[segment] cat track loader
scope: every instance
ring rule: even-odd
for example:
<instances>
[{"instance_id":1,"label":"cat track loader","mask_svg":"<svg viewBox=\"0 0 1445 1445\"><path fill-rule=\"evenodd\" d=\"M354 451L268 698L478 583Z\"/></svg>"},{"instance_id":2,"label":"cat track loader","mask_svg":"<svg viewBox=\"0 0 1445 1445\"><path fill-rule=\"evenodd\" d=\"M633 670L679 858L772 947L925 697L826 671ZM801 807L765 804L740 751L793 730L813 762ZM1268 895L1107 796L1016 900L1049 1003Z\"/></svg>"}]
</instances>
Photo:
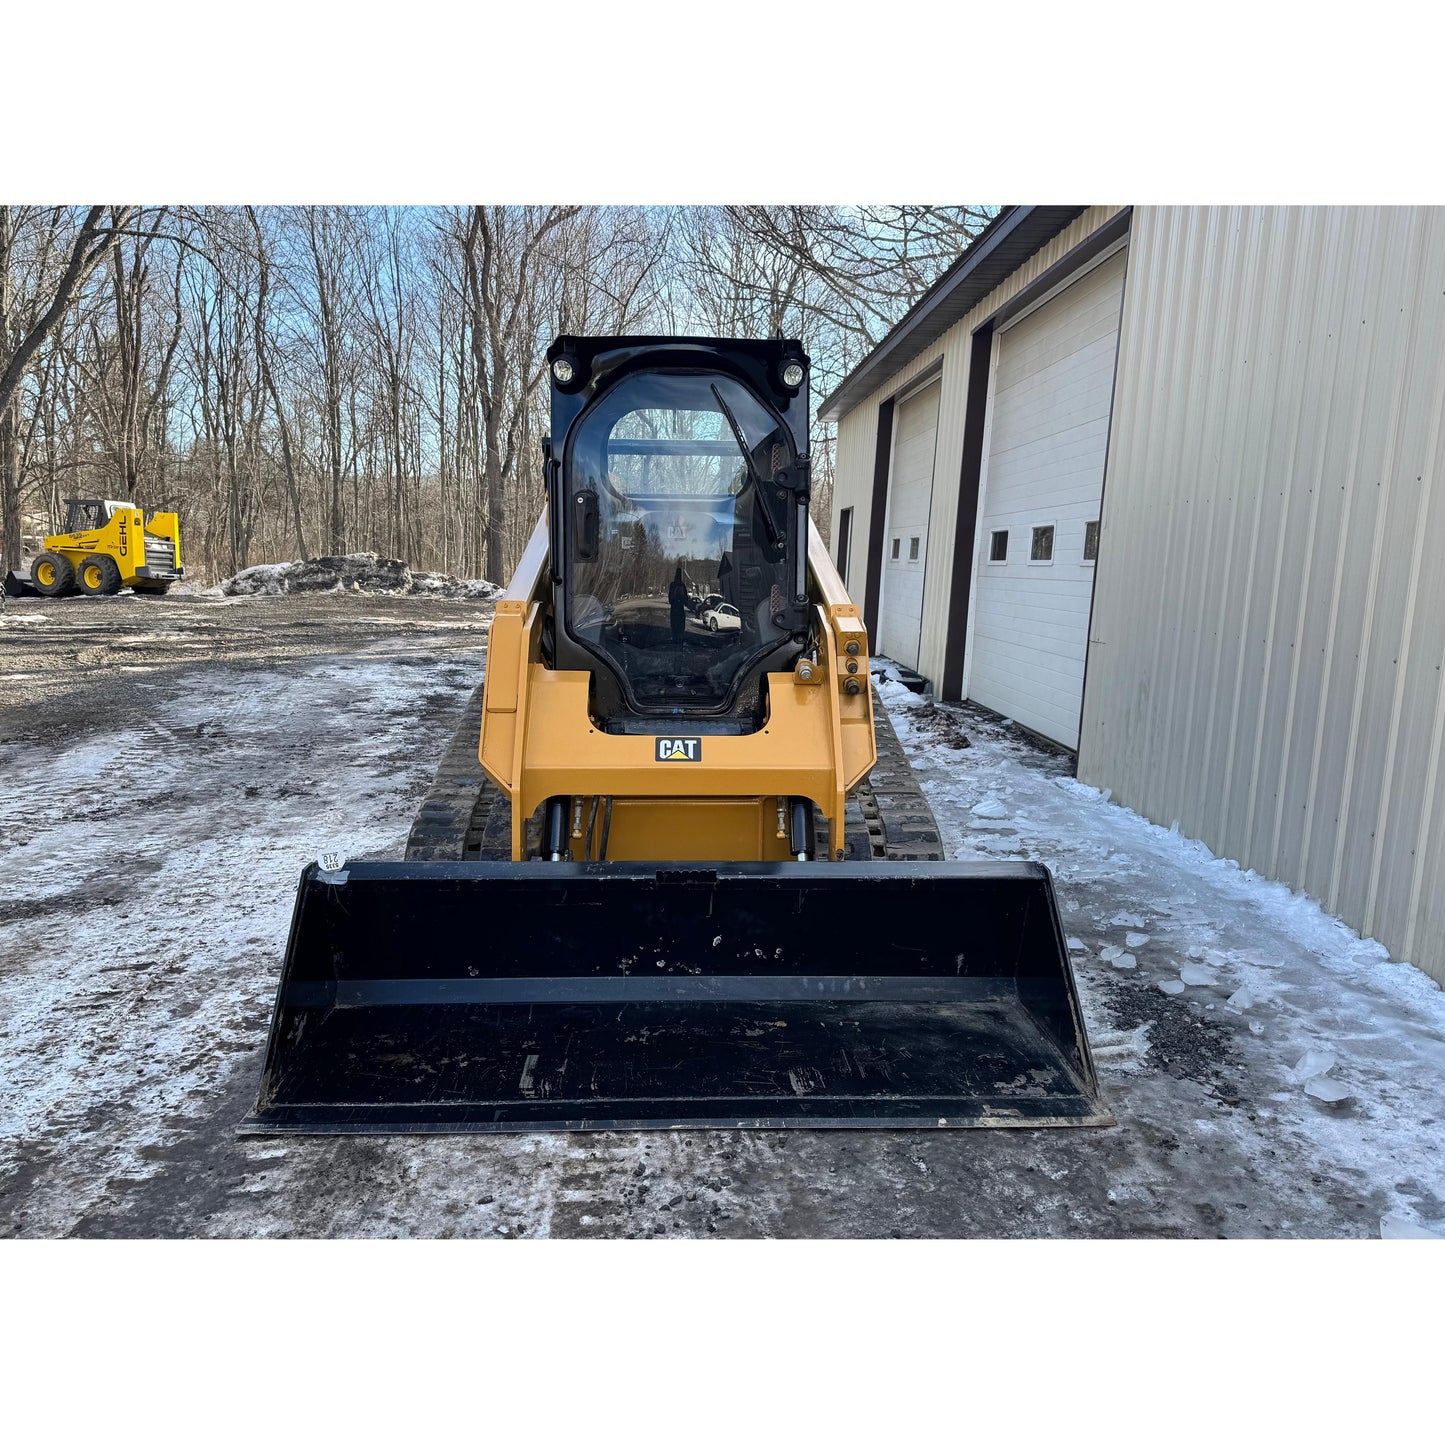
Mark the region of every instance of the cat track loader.
<instances>
[{"instance_id":1,"label":"cat track loader","mask_svg":"<svg viewBox=\"0 0 1445 1445\"><path fill-rule=\"evenodd\" d=\"M126 586L138 594L165 595L172 583L185 575L180 563L179 520L175 512L157 512L147 521L143 510L128 502L99 499L68 499L65 533L44 536L39 554L5 577L4 590L11 596L34 594L55 598L78 592L94 596L112 596Z\"/></svg>"},{"instance_id":2,"label":"cat track loader","mask_svg":"<svg viewBox=\"0 0 1445 1445\"><path fill-rule=\"evenodd\" d=\"M449 754L412 833L428 844L403 863L322 858L302 875L256 1102L242 1133L440 1132L675 1127L919 1127L1085 1125L1112 1122L1099 1093L1048 870L1034 863L953 863L909 846L928 811L881 712L876 727L865 626L809 521L808 360L798 342L651 337L561 337L548 350L553 430L542 448L548 503L494 617L480 711L480 781Z\"/></svg>"}]
</instances>

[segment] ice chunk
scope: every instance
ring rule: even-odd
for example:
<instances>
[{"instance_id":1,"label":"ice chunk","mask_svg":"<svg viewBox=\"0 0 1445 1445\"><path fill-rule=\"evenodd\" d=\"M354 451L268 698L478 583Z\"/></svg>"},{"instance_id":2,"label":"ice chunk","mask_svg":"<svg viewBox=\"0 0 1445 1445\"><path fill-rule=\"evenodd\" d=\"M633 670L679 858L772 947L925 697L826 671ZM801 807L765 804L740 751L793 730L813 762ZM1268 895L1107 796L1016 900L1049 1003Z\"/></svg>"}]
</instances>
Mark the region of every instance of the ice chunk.
<instances>
[{"instance_id":1,"label":"ice chunk","mask_svg":"<svg viewBox=\"0 0 1445 1445\"><path fill-rule=\"evenodd\" d=\"M989 798L973 806L971 810L972 815L979 818L993 820L1001 820L1010 817L1010 810L998 798Z\"/></svg>"},{"instance_id":2,"label":"ice chunk","mask_svg":"<svg viewBox=\"0 0 1445 1445\"><path fill-rule=\"evenodd\" d=\"M1256 1002L1256 998L1247 987L1240 987L1227 1000L1228 1005L1236 1010L1243 1011L1248 1009Z\"/></svg>"},{"instance_id":3,"label":"ice chunk","mask_svg":"<svg viewBox=\"0 0 1445 1445\"><path fill-rule=\"evenodd\" d=\"M1264 1024L1257 1020L1249 1020L1248 1026L1251 1033L1255 1035L1262 1035L1264 1031Z\"/></svg>"},{"instance_id":4,"label":"ice chunk","mask_svg":"<svg viewBox=\"0 0 1445 1445\"><path fill-rule=\"evenodd\" d=\"M1435 1233L1403 1215L1388 1215L1381 1218L1379 1228L1381 1239L1443 1239L1445 1235Z\"/></svg>"},{"instance_id":5,"label":"ice chunk","mask_svg":"<svg viewBox=\"0 0 1445 1445\"><path fill-rule=\"evenodd\" d=\"M1149 1048L1148 1034L1153 1023L1145 1023L1132 1030L1094 1031L1091 1037L1092 1052L1095 1062L1102 1067L1115 1067L1126 1070L1135 1069L1147 1053Z\"/></svg>"},{"instance_id":6,"label":"ice chunk","mask_svg":"<svg viewBox=\"0 0 1445 1445\"><path fill-rule=\"evenodd\" d=\"M1342 1102L1353 1097L1351 1090L1340 1081L1321 1075L1309 1077L1304 1086L1305 1093L1312 1097L1325 1102L1334 1103Z\"/></svg>"},{"instance_id":7,"label":"ice chunk","mask_svg":"<svg viewBox=\"0 0 1445 1445\"><path fill-rule=\"evenodd\" d=\"M1126 944L1131 949L1140 948L1149 942L1151 936L1146 933L1136 932L1129 932L1126 936Z\"/></svg>"},{"instance_id":8,"label":"ice chunk","mask_svg":"<svg viewBox=\"0 0 1445 1445\"><path fill-rule=\"evenodd\" d=\"M1132 953L1124 952L1112 959L1113 965L1116 969L1134 969L1137 965L1137 959Z\"/></svg>"},{"instance_id":9,"label":"ice chunk","mask_svg":"<svg viewBox=\"0 0 1445 1445\"><path fill-rule=\"evenodd\" d=\"M1214 972L1210 969L1201 965L1192 963L1181 966L1180 977L1184 985L1201 986L1213 985L1217 980Z\"/></svg>"},{"instance_id":10,"label":"ice chunk","mask_svg":"<svg viewBox=\"0 0 1445 1445\"><path fill-rule=\"evenodd\" d=\"M1125 950L1117 945L1110 944L1102 946L1099 952L1101 959L1108 961L1112 961L1121 955Z\"/></svg>"},{"instance_id":11,"label":"ice chunk","mask_svg":"<svg viewBox=\"0 0 1445 1445\"><path fill-rule=\"evenodd\" d=\"M1158 981L1157 985L1161 992L1171 995L1178 995L1184 991L1185 985L1180 979L1166 979Z\"/></svg>"},{"instance_id":12,"label":"ice chunk","mask_svg":"<svg viewBox=\"0 0 1445 1445\"><path fill-rule=\"evenodd\" d=\"M1327 1051L1310 1049L1295 1064L1293 1071L1299 1079L1304 1080L1315 1076L1327 1074L1334 1066L1337 1061L1336 1057Z\"/></svg>"},{"instance_id":13,"label":"ice chunk","mask_svg":"<svg viewBox=\"0 0 1445 1445\"><path fill-rule=\"evenodd\" d=\"M1080 952L1087 951L1086 946L1081 939L1075 936L1069 936L1066 941L1068 950L1072 952Z\"/></svg>"}]
</instances>

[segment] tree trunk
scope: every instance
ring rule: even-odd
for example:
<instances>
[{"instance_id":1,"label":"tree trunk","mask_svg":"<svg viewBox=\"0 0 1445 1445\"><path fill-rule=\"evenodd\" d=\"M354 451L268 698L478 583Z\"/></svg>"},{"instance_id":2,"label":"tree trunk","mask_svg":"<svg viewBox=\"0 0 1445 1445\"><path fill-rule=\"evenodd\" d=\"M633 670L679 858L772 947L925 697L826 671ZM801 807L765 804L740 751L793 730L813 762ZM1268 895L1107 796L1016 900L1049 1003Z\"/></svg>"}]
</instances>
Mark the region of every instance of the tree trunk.
<instances>
[{"instance_id":1,"label":"tree trunk","mask_svg":"<svg viewBox=\"0 0 1445 1445\"><path fill-rule=\"evenodd\" d=\"M3 497L4 547L2 571L9 571L19 566L21 559L22 524L21 519L21 452L19 442L19 399L18 394L0 416L0 491Z\"/></svg>"}]
</instances>

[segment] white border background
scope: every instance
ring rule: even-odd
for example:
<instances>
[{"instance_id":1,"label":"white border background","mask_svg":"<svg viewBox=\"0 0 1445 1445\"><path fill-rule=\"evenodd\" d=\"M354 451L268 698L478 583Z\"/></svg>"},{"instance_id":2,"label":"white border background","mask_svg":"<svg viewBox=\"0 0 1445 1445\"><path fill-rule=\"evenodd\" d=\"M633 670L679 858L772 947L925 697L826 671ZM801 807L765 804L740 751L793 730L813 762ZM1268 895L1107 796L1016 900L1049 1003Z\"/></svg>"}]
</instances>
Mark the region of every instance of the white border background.
<instances>
[{"instance_id":1,"label":"white border background","mask_svg":"<svg viewBox=\"0 0 1445 1445\"><path fill-rule=\"evenodd\" d=\"M1441 202L1440 11L1390 0L1364 7L1255 3L980 6L730 0L475 5L83 3L7 16L0 31L0 200L48 202L882 201ZM1426 1245L1201 1243L515 1243L0 1244L0 1376L6 1437L18 1440L282 1441L495 1439L504 1429L522 1441L711 1440L1085 1442L1130 1434L1163 1442L1390 1440L1438 1435L1438 1309L1445 1287L1445 1249Z\"/></svg>"}]
</instances>

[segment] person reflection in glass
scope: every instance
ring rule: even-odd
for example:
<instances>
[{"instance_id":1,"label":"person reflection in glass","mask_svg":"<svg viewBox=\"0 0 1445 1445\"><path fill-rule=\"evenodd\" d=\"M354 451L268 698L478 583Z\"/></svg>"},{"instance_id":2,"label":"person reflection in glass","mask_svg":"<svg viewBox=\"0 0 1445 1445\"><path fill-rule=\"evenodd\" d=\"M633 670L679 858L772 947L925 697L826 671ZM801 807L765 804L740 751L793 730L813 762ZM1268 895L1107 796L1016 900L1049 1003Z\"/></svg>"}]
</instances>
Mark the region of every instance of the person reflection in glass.
<instances>
[{"instance_id":1,"label":"person reflection in glass","mask_svg":"<svg viewBox=\"0 0 1445 1445\"><path fill-rule=\"evenodd\" d=\"M684 641L686 622L687 589L680 564L668 589L672 643L680 647Z\"/></svg>"}]
</instances>

